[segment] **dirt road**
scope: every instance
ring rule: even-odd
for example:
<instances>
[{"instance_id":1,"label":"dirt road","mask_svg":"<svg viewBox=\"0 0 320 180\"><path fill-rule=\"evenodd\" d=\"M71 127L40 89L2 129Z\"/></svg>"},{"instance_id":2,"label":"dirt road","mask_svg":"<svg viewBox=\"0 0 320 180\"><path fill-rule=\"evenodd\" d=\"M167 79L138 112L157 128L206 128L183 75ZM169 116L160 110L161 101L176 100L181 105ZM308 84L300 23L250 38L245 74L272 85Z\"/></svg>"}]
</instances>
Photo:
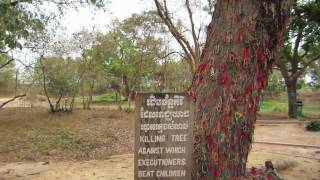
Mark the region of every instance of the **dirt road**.
<instances>
[{"instance_id":1,"label":"dirt road","mask_svg":"<svg viewBox=\"0 0 320 180\"><path fill-rule=\"evenodd\" d=\"M104 160L78 161L69 161L65 162L59 161L37 162L27 162L4 164L0 165L0 180L49 180L54 179L67 180L93 180L97 179L110 180L116 180L120 179L129 180L133 179L133 154L125 154L123 155L111 156L110 159ZM248 167L261 165L267 160L272 160L279 170L279 174L285 179L292 180L320 180L320 148L315 148L297 147L291 146L275 145L261 144L255 143L249 156ZM265 141L286 142L310 145L320 145L320 134L311 132L304 131L300 124L276 125L258 125L255 132L255 141Z\"/></svg>"},{"instance_id":2,"label":"dirt road","mask_svg":"<svg viewBox=\"0 0 320 180\"><path fill-rule=\"evenodd\" d=\"M100 179L107 180L132 179L133 175L133 154L126 154L124 155L113 156L106 160L97 160L77 162L49 162L27 163L13 163L5 165L0 167L0 179L11 180L16 180L14 179L23 180L73 180L71 179L79 180L83 180Z\"/></svg>"}]
</instances>

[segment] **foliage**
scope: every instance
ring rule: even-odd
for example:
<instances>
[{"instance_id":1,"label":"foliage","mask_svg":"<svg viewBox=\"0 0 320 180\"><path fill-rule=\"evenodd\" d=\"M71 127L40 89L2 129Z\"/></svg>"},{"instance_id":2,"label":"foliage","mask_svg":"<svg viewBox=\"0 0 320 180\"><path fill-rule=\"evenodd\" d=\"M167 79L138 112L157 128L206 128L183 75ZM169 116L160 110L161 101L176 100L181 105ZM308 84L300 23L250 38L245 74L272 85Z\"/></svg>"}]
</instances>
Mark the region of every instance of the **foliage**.
<instances>
[{"instance_id":1,"label":"foliage","mask_svg":"<svg viewBox=\"0 0 320 180\"><path fill-rule=\"evenodd\" d=\"M8 48L11 49L22 48L22 44L19 39L26 39L32 33L41 31L44 27L44 22L45 18L44 16L31 11L28 7L23 5L17 4L16 5L12 4L10 0L5 0L0 3L0 12L1 16L0 21L0 50L4 51Z\"/></svg>"},{"instance_id":2,"label":"foliage","mask_svg":"<svg viewBox=\"0 0 320 180\"><path fill-rule=\"evenodd\" d=\"M282 77L280 72L276 70L274 70L270 75L268 81L268 85L266 89L266 94L269 95L273 96L277 96L286 89L283 88L285 83Z\"/></svg>"},{"instance_id":3,"label":"foliage","mask_svg":"<svg viewBox=\"0 0 320 180\"><path fill-rule=\"evenodd\" d=\"M312 120L308 122L306 128L307 130L312 131L320 131L320 121L316 120Z\"/></svg>"},{"instance_id":4,"label":"foliage","mask_svg":"<svg viewBox=\"0 0 320 180\"><path fill-rule=\"evenodd\" d=\"M50 107L51 112L55 113L56 112L62 112L60 111L70 112L73 110L75 99L76 94L78 93L79 85L80 81L82 77L82 74L79 67L79 61L69 58L64 58L56 56L57 57L41 57L38 62L40 72L36 70L35 78L40 80L39 84L41 84Z\"/></svg>"},{"instance_id":5,"label":"foliage","mask_svg":"<svg viewBox=\"0 0 320 180\"><path fill-rule=\"evenodd\" d=\"M278 102L276 101L266 100L262 102L260 107L260 111L263 112L287 112L288 108L286 103Z\"/></svg>"},{"instance_id":6,"label":"foliage","mask_svg":"<svg viewBox=\"0 0 320 180\"><path fill-rule=\"evenodd\" d=\"M173 60L168 60L161 64L158 71L156 75L159 77L155 78L156 79L160 79L161 86L160 87L162 91L167 92L183 92L190 86L192 77L192 73L186 61L181 60L177 61Z\"/></svg>"},{"instance_id":7,"label":"foliage","mask_svg":"<svg viewBox=\"0 0 320 180\"><path fill-rule=\"evenodd\" d=\"M152 79L152 75L156 69L157 61L163 54L162 42L160 38L157 38L156 34L161 33L161 29L157 29L157 16L150 12L145 12L141 14L135 14L121 22L114 21L112 29L107 34L98 34L97 39L92 48L84 51L83 58L95 64L95 68L103 72L104 76L107 79L110 89L115 89L120 96L128 97L132 91L139 91L146 90Z\"/></svg>"},{"instance_id":8,"label":"foliage","mask_svg":"<svg viewBox=\"0 0 320 180\"><path fill-rule=\"evenodd\" d=\"M46 72L48 91L51 95L58 97L59 96L69 96L73 95L76 91L77 87L77 82L79 78L78 67L78 65L76 61L71 59L72 58L65 59L57 57L49 57L43 60L44 64L45 67L47 71Z\"/></svg>"},{"instance_id":9,"label":"foliage","mask_svg":"<svg viewBox=\"0 0 320 180\"><path fill-rule=\"evenodd\" d=\"M315 90L319 90L320 88L320 62L313 62L315 63L311 64L311 68L310 69L309 74L311 78L310 86Z\"/></svg>"},{"instance_id":10,"label":"foliage","mask_svg":"<svg viewBox=\"0 0 320 180\"><path fill-rule=\"evenodd\" d=\"M15 70L14 65L12 62L10 65L6 66L5 67L0 69L0 86L2 86L2 87L10 85L10 83L12 83L14 79L15 74ZM5 64L10 59L7 55L3 54L0 54L0 65Z\"/></svg>"},{"instance_id":11,"label":"foliage","mask_svg":"<svg viewBox=\"0 0 320 180\"><path fill-rule=\"evenodd\" d=\"M80 6L92 5L97 8L101 8L107 3L103 0L77 0L73 1L57 0L18 0L14 1L10 0L1 0L0 3L0 54L6 54L10 51L17 49L28 48L32 50L35 50L38 43L49 43L47 42L40 42L38 41L34 44L29 44L33 39L39 35L45 34L47 30L48 31L50 23L55 25L59 25L58 19L64 14L65 10L72 8L76 8ZM50 7L53 9L57 9L58 11L52 10L44 7ZM55 26L54 29L58 29Z\"/></svg>"}]
</instances>

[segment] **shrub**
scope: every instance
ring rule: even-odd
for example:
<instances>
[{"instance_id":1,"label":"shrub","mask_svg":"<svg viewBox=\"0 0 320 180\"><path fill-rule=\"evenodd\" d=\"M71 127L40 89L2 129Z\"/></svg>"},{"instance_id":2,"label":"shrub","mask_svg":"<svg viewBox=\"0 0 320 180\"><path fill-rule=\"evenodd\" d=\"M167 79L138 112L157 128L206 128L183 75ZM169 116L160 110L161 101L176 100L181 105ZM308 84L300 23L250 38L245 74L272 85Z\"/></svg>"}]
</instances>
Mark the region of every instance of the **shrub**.
<instances>
[{"instance_id":1,"label":"shrub","mask_svg":"<svg viewBox=\"0 0 320 180\"><path fill-rule=\"evenodd\" d=\"M320 131L320 121L314 120L312 120L308 122L306 128L307 130L312 131Z\"/></svg>"}]
</instances>

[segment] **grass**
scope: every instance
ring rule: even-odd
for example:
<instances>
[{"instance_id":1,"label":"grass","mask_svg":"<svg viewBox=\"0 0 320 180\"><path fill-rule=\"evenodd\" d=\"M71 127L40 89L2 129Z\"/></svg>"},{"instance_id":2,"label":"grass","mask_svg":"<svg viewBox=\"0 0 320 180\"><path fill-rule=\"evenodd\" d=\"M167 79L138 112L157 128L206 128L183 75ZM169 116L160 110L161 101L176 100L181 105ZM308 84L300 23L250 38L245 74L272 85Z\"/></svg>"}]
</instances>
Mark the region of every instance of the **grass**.
<instances>
[{"instance_id":1,"label":"grass","mask_svg":"<svg viewBox=\"0 0 320 180\"><path fill-rule=\"evenodd\" d=\"M5 108L0 111L0 162L8 162L26 160L34 160L39 161L51 159L60 159L67 160L74 159L78 160L97 159L105 159L114 154L121 153L127 153L131 151L131 141L133 136L131 130L126 130L131 128L134 116L130 114L125 113L114 110L110 111L98 109L89 111L77 110L73 113L66 114L60 113L53 114L44 109L37 108L33 109L25 108ZM115 143L118 141L123 143Z\"/></svg>"},{"instance_id":2,"label":"grass","mask_svg":"<svg viewBox=\"0 0 320 180\"><path fill-rule=\"evenodd\" d=\"M110 106L112 105L119 106L120 104L118 103L121 103L121 106L123 109L128 109L129 107L129 102L126 100L122 100L121 102L117 102L116 92L114 91L110 91L110 92L103 94L95 96L93 96L93 98L92 105L96 105L100 106L106 105ZM83 97L81 96L77 96L79 97L76 97L75 101L78 106L78 107L82 107L82 103ZM134 102L131 102L130 107L131 110L134 109ZM119 96L118 98L120 98Z\"/></svg>"},{"instance_id":3,"label":"grass","mask_svg":"<svg viewBox=\"0 0 320 180\"><path fill-rule=\"evenodd\" d=\"M116 92L115 91L111 91L100 95L93 96L93 100L92 98L93 103L112 103L116 102L117 98ZM77 96L75 100L75 101L77 104L81 104L83 100L83 97L81 96Z\"/></svg>"},{"instance_id":4,"label":"grass","mask_svg":"<svg viewBox=\"0 0 320 180\"><path fill-rule=\"evenodd\" d=\"M280 100L278 101L274 100L268 99L263 101L260 108L260 112L270 113L273 112L278 112L287 113L288 111L288 105L286 101L282 101ZM304 102L302 109L302 112L303 116L308 117L314 117L319 118L320 116L320 103L316 103Z\"/></svg>"},{"instance_id":5,"label":"grass","mask_svg":"<svg viewBox=\"0 0 320 180\"><path fill-rule=\"evenodd\" d=\"M320 92L318 91L312 91L309 89L298 90L298 95L297 100L301 100L303 102L302 113L306 118L320 118ZM288 97L286 92L283 92L279 94L280 95L269 97L267 96L263 98L264 100L261 105L260 110L262 112L281 112L286 114L288 110L287 104L288 102Z\"/></svg>"},{"instance_id":6,"label":"grass","mask_svg":"<svg viewBox=\"0 0 320 180\"><path fill-rule=\"evenodd\" d=\"M116 92L112 91L101 95L95 96L93 96L93 102L96 103L111 102L115 102L117 97Z\"/></svg>"},{"instance_id":7,"label":"grass","mask_svg":"<svg viewBox=\"0 0 320 180\"><path fill-rule=\"evenodd\" d=\"M260 108L260 112L286 112L288 111L288 107L287 103L273 101L271 100L266 100L264 101L263 101L261 106Z\"/></svg>"}]
</instances>

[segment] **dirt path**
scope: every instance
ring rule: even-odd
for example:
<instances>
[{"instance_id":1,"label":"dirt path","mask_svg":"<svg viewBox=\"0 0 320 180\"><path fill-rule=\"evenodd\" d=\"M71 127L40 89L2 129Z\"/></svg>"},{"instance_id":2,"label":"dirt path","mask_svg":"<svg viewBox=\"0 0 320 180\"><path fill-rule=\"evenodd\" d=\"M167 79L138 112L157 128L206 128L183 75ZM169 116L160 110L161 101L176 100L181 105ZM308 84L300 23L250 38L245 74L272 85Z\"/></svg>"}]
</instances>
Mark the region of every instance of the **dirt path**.
<instances>
[{"instance_id":1,"label":"dirt path","mask_svg":"<svg viewBox=\"0 0 320 180\"><path fill-rule=\"evenodd\" d=\"M113 180L122 179L129 180L133 179L133 154L126 154L124 155L112 156L107 160L76 161L60 162L62 161L39 162L31 162L13 163L0 165L0 180L9 180L13 179L24 180L49 180L54 179L67 180L87 180L96 179ZM262 144L253 144L252 150L249 156L248 167L261 165L267 160L272 160L279 170L279 174L285 179L292 180L320 180L320 148L311 148ZM306 132L300 124L263 125L258 123L255 132L255 141L267 141L286 142L309 145L320 145L320 133Z\"/></svg>"},{"instance_id":2,"label":"dirt path","mask_svg":"<svg viewBox=\"0 0 320 180\"><path fill-rule=\"evenodd\" d=\"M133 154L126 154L124 155L111 156L109 160L96 160L77 162L53 162L23 163L12 163L0 167L0 180L50 180L54 179L59 180L94 180L98 179L109 180L133 180ZM319 180L320 174L320 159L320 153L315 149L310 149L286 147L279 147L264 145L256 145L253 146L252 152L249 157L248 167L251 167L252 165L257 166L266 160L272 160L276 166L280 169L279 173L284 179L293 180Z\"/></svg>"},{"instance_id":3,"label":"dirt path","mask_svg":"<svg viewBox=\"0 0 320 180\"><path fill-rule=\"evenodd\" d=\"M97 160L77 162L53 162L23 163L13 163L5 165L0 167L0 180L53 180L51 179L60 180L83 180L100 179L107 180L132 179L133 175L133 154L127 154L125 155L111 156L108 160Z\"/></svg>"}]
</instances>

